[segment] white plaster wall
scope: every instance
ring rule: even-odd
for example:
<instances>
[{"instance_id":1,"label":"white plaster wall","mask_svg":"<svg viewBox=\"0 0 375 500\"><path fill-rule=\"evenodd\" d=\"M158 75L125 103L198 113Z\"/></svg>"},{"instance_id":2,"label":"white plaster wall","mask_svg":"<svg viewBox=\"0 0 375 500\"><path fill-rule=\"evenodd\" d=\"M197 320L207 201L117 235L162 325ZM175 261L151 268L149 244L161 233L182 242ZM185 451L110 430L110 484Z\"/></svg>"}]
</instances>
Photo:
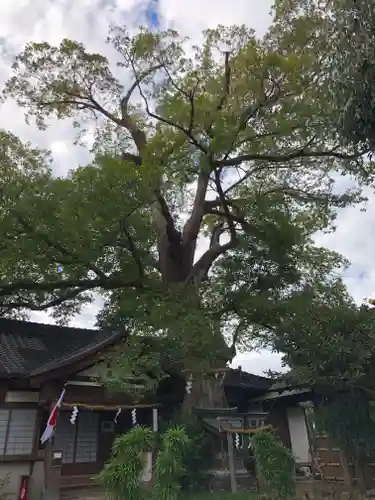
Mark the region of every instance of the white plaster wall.
<instances>
[{"instance_id":1,"label":"white plaster wall","mask_svg":"<svg viewBox=\"0 0 375 500\"><path fill-rule=\"evenodd\" d=\"M26 476L30 474L30 463L28 462L17 463L11 462L0 463L0 476L1 478L9 474L9 482L0 493L9 495L9 500L17 499L20 486L21 478L24 474ZM40 500L44 483L44 466L42 461L40 461L35 463L30 480L28 494L29 500Z\"/></svg>"},{"instance_id":2,"label":"white plaster wall","mask_svg":"<svg viewBox=\"0 0 375 500\"><path fill-rule=\"evenodd\" d=\"M39 392L37 391L7 391L5 398L5 403L31 403L38 402L39 400Z\"/></svg>"},{"instance_id":3,"label":"white plaster wall","mask_svg":"<svg viewBox=\"0 0 375 500\"><path fill-rule=\"evenodd\" d=\"M289 428L292 450L297 463L303 463L310 462L309 443L308 433L305 416L305 412L304 408L297 406L299 407L291 407L287 409L287 417Z\"/></svg>"}]
</instances>

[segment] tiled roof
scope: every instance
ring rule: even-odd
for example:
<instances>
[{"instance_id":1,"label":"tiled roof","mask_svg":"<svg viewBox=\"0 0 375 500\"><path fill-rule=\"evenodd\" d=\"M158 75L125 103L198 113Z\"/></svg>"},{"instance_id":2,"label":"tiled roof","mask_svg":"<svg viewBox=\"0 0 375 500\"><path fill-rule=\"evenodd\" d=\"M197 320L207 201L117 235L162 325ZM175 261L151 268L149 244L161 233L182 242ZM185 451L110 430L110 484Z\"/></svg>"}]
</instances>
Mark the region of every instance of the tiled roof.
<instances>
[{"instance_id":1,"label":"tiled roof","mask_svg":"<svg viewBox=\"0 0 375 500\"><path fill-rule=\"evenodd\" d=\"M37 375L63 366L83 358L98 351L123 336L125 332L116 332L105 330L95 330L66 327L0 318L0 377L6 378L19 376L24 377Z\"/></svg>"},{"instance_id":2,"label":"tiled roof","mask_svg":"<svg viewBox=\"0 0 375 500\"><path fill-rule=\"evenodd\" d=\"M76 328L0 318L0 378L21 377L29 377L36 376L61 367L82 359L89 355L94 354L102 349L115 343L126 336L125 332ZM225 387L233 387L252 388L264 391L268 390L274 381L268 378L248 373L239 369L233 369L226 372L224 381ZM180 360L173 358L165 351L163 363L165 371L182 373L183 365Z\"/></svg>"},{"instance_id":3,"label":"tiled roof","mask_svg":"<svg viewBox=\"0 0 375 500\"><path fill-rule=\"evenodd\" d=\"M233 369L226 373L225 380L225 385L234 387L251 388L262 390L268 390L271 386L273 384L273 380L269 378L253 374L243 371L240 369Z\"/></svg>"}]
</instances>

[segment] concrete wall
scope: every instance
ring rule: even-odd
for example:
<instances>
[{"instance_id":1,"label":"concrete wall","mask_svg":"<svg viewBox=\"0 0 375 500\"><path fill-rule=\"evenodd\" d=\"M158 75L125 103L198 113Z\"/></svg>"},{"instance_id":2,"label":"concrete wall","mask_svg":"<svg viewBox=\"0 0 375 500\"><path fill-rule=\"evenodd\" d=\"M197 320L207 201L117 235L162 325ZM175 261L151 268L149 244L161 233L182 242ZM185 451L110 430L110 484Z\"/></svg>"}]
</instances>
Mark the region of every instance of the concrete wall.
<instances>
[{"instance_id":1,"label":"concrete wall","mask_svg":"<svg viewBox=\"0 0 375 500\"><path fill-rule=\"evenodd\" d=\"M20 486L21 478L24 474L26 476L30 474L30 462L4 462L0 464L0 478L2 478L9 474L9 482L4 489L0 491L0 495L4 493L9 494L9 500L17 499ZM44 465L42 461L35 462L32 472L32 475L30 479L28 497L29 500L40 500L44 484Z\"/></svg>"},{"instance_id":2,"label":"concrete wall","mask_svg":"<svg viewBox=\"0 0 375 500\"><path fill-rule=\"evenodd\" d=\"M297 463L310 463L310 451L309 440L304 408L300 406L287 408L287 415L292 451L295 457Z\"/></svg>"}]
</instances>

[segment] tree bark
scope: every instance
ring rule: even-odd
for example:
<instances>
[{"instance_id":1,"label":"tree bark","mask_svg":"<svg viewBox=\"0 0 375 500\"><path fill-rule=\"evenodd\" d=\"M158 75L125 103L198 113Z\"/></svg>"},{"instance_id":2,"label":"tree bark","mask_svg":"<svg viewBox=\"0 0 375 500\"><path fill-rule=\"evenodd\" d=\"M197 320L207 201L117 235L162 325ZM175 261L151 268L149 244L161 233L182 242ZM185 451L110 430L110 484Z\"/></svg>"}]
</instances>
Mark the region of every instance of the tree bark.
<instances>
[{"instance_id":1,"label":"tree bark","mask_svg":"<svg viewBox=\"0 0 375 500\"><path fill-rule=\"evenodd\" d=\"M191 385L191 391L186 393L183 405L183 411L191 412L195 408L224 408L228 406L225 394L223 381L224 379L224 369L222 373L218 372L194 377L194 375L189 375L187 381L187 389L189 385L189 378L191 377L190 381Z\"/></svg>"}]
</instances>

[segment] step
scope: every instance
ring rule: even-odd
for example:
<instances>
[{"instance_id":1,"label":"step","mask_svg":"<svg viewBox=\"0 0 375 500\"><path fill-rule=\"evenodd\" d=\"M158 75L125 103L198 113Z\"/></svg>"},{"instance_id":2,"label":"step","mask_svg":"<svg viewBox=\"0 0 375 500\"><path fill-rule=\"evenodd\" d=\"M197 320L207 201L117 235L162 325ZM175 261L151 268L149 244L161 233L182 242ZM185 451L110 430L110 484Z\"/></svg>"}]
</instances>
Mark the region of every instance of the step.
<instances>
[{"instance_id":1,"label":"step","mask_svg":"<svg viewBox=\"0 0 375 500\"><path fill-rule=\"evenodd\" d=\"M64 489L60 491L60 500L100 500L105 498L105 495L102 489L98 488L94 488L92 487L86 487L78 488L80 487L68 488Z\"/></svg>"}]
</instances>

